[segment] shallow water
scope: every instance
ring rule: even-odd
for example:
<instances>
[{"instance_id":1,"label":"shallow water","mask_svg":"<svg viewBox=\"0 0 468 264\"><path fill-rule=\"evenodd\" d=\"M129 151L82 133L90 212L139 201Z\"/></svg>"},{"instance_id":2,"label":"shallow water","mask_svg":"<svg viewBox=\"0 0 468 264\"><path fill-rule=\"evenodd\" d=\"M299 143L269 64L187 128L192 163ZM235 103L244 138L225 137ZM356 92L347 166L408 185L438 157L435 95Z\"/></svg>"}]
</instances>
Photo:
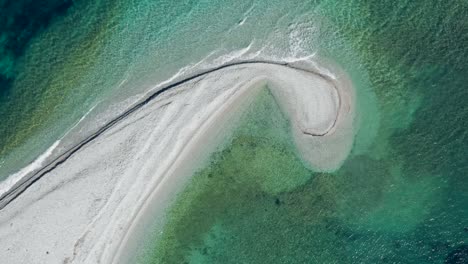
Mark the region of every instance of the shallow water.
<instances>
[{"instance_id":1,"label":"shallow water","mask_svg":"<svg viewBox=\"0 0 468 264\"><path fill-rule=\"evenodd\" d=\"M443 263L454 250L464 250L463 242L467 232L463 225L466 215L461 201L451 204L451 209L447 209L447 199L462 199L449 194L449 183L441 177L423 177L415 179L405 174L400 164L392 160L378 160L366 155L354 155L335 173L316 173L305 167L298 156L290 136L288 122L282 114L272 97L266 89L254 103L235 132L231 142L225 149L214 154L209 165L196 173L168 210L162 232L146 240L139 250L138 263Z\"/></svg>"},{"instance_id":2,"label":"shallow water","mask_svg":"<svg viewBox=\"0 0 468 264\"><path fill-rule=\"evenodd\" d=\"M302 57L315 53L335 61L350 74L358 95L359 127L352 153L340 170L330 174L316 173L304 168L294 149L287 132L287 123L271 100L265 100L263 106L240 127L231 146L214 156L211 165L195 175L193 181L181 195L194 198L176 203L166 229L176 236L150 241L144 248L157 250L145 253L144 261L172 258L177 264L182 259L194 263L240 262L313 263L466 263L468 252L468 188L466 172L468 168L468 89L468 5L466 1L299 1L74 1L73 5L63 7L52 1L44 13L31 15L20 5L1 11L10 17L21 12L38 23L1 28L0 107L0 180L34 159L60 137L96 103L101 102L100 112L133 95L147 91L183 68L212 54L206 62L185 73L229 60L215 58L230 53L240 59L247 58L261 50L260 57L280 60L293 57ZM222 185L227 190L221 194L206 188L205 184ZM25 36L17 42L18 51L11 50L10 39L19 35ZM200 227L187 226L191 217L198 217ZM240 183L228 178L238 174L246 175ZM197 215L194 205L203 210L203 215Z\"/></svg>"}]
</instances>

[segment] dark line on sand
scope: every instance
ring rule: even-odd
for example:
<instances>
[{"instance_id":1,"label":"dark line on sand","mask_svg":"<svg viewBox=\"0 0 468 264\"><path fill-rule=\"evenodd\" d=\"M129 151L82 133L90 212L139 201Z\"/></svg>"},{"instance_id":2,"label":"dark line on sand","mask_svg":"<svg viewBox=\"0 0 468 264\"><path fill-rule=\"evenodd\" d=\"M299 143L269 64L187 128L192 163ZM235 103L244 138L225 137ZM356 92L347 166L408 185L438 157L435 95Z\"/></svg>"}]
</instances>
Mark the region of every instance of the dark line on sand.
<instances>
[{"instance_id":1,"label":"dark line on sand","mask_svg":"<svg viewBox=\"0 0 468 264\"><path fill-rule=\"evenodd\" d=\"M0 196L0 211L17 198L36 182L63 163L74 154L86 145L108 130L128 116L136 111L167 91L180 85L211 73L234 66L252 64L266 64L277 65L299 70L318 75L328 81L331 81L329 77L316 72L297 67L286 62L281 62L262 60L251 60L249 61L241 61L229 63L210 69L201 72L168 85L155 92L139 103L133 106L112 120L107 123L95 132L51 161L33 174L20 180L8 191ZM328 131L322 134L311 135L313 136L322 136L327 134ZM339 100L339 109L341 106L341 100ZM332 127L333 128L336 122L336 118ZM337 88L332 81L334 87Z\"/></svg>"}]
</instances>

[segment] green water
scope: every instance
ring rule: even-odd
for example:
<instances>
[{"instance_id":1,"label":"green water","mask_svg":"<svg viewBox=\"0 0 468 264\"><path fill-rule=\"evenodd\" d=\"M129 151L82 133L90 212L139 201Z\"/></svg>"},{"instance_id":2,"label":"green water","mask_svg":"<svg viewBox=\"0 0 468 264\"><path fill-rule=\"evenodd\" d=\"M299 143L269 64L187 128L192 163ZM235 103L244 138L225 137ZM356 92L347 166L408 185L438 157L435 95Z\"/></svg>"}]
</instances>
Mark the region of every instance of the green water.
<instances>
[{"instance_id":1,"label":"green water","mask_svg":"<svg viewBox=\"0 0 468 264\"><path fill-rule=\"evenodd\" d=\"M197 62L212 52L214 57L251 46L250 54L263 49L262 57L278 59L317 53L338 63L351 77L357 93L358 129L351 155L339 170L330 174L314 173L303 167L290 141L287 123L267 95L257 111L239 128L231 146L213 156L211 166L197 173L174 207L165 230L167 237L144 242L144 260L172 259L178 264L182 258L191 263L269 263L467 263L468 217L468 131L468 2L462 0L448 1L379 1L375 0L355 1L110 1L54 1L32 14L28 0L7 7L6 1L0 1L2 19L10 17L0 30L0 180L30 162L56 140L93 105L100 101L118 101L147 90L188 64ZM225 192L219 194L206 186L224 185ZM188 225L194 218L200 223L197 227ZM193 204L204 209L203 214L192 208ZM239 175L244 175L239 182L229 178ZM34 22L20 23L27 17Z\"/></svg>"},{"instance_id":2,"label":"green water","mask_svg":"<svg viewBox=\"0 0 468 264\"><path fill-rule=\"evenodd\" d=\"M19 18L10 20L20 25L14 26L3 36L7 39L25 35L27 39L18 39L15 47L22 49L14 52L9 50L10 43L4 44L2 51L8 54L5 58L16 56L9 67L0 72L0 76L7 76L7 82L2 83L0 101L0 114L1 118L0 137L0 180L31 161L61 136L90 108L100 99L107 87L102 83L88 81L90 73L96 66L95 56L101 49L100 44L107 38L100 30L112 17L113 6L97 2L91 7L84 1L76 1L73 5L69 4L66 10L61 9L54 13L53 7L59 2L43 3L42 8L36 8L27 2L12 6L8 9L2 9L2 13L13 18L18 14ZM42 23L34 16L27 15L34 12L45 13L37 16L44 17L46 21ZM31 23L22 26L30 19Z\"/></svg>"},{"instance_id":3,"label":"green water","mask_svg":"<svg viewBox=\"0 0 468 264\"><path fill-rule=\"evenodd\" d=\"M253 247L256 243L274 243L282 231L280 221L284 221L283 225L288 225L289 220L298 216L282 211L284 219L278 218L279 209L288 207L283 205L287 200L284 194L304 191L302 186L311 180L313 173L305 168L295 152L294 144L291 140L288 124L269 91L265 88L250 108L245 119L234 133L232 141L226 149L214 155L208 168L198 172L170 210L164 233L154 249L147 249L150 253L150 263L182 263L186 261L193 263L210 263L214 261L232 263L263 261L270 262L271 258L265 257L271 253L268 245ZM288 243L279 243L277 248L288 247ZM258 237L250 243L239 243L244 240L250 240L254 237ZM263 249L261 253L253 248ZM288 249L284 248L285 258Z\"/></svg>"},{"instance_id":4,"label":"green water","mask_svg":"<svg viewBox=\"0 0 468 264\"><path fill-rule=\"evenodd\" d=\"M341 64L352 77L358 93L358 106L361 122L352 153L341 169L331 174L309 173L310 179L297 187L279 192L268 192L259 184L236 179L257 179L268 184L272 172L283 173L278 182L290 177L294 179L308 173L296 170L300 163L292 150L278 162L277 158L283 147L289 144L242 144L244 137L250 138L252 142L262 142L261 137L273 137L267 134L260 136L255 126L238 134L229 148L215 155L210 166L194 175L193 181L183 192L170 210L163 235L151 242L144 263L468 263L468 190L467 186L468 152L468 109L467 71L468 37L468 7L466 2L420 1L416 3L409 1L383 3L379 1L344 2L322 1L312 5L310 12L323 18L321 37L318 44L319 52ZM268 121L275 128L275 116L266 110L261 118L254 116L249 120L254 123ZM271 154L262 157L265 148Z\"/></svg>"},{"instance_id":5,"label":"green water","mask_svg":"<svg viewBox=\"0 0 468 264\"><path fill-rule=\"evenodd\" d=\"M235 132L232 141L224 150L214 154L208 167L196 173L168 211L163 233L153 238L153 242L144 246L138 263L442 263L453 248L459 247L467 232L462 224L465 216L462 210L449 213L451 217L457 217L449 232L444 203L449 196L447 182L439 177L428 177L413 179L403 174L400 164L394 160L377 160L365 155L356 155L350 158L338 172L330 174L313 172L306 168L298 157L290 136L288 122L281 113L272 97L266 89L253 105Z\"/></svg>"}]
</instances>

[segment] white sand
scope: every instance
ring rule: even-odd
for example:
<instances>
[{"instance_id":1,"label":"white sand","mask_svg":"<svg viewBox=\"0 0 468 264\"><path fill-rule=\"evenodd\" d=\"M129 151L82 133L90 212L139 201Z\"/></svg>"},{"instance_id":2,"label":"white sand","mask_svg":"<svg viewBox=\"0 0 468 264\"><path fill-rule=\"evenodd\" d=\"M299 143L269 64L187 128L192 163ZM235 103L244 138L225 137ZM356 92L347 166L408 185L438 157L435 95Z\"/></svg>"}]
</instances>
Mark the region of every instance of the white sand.
<instances>
[{"instance_id":1,"label":"white sand","mask_svg":"<svg viewBox=\"0 0 468 264\"><path fill-rule=\"evenodd\" d=\"M349 154L354 134L352 126L354 94L346 77L335 69L322 69L315 64L301 63L301 67L306 67L318 74L271 64L254 64L229 67L193 80L169 91L134 113L89 144L33 185L0 213L0 255L3 263L112 263L125 256L138 232L138 226L162 206L184 177L202 164L232 129L245 106L250 103L261 86L267 84L282 108L292 119L294 136L299 150L310 166L318 170L335 170ZM337 75L325 77L330 70Z\"/></svg>"}]
</instances>

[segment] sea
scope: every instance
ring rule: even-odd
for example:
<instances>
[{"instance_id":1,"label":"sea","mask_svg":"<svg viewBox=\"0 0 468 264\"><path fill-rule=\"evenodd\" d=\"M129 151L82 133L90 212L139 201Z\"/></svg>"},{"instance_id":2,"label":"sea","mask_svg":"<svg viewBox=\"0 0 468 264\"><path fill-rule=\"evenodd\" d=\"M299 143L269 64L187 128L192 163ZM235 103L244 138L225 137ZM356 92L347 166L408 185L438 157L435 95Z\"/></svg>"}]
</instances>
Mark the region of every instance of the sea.
<instances>
[{"instance_id":1,"label":"sea","mask_svg":"<svg viewBox=\"0 0 468 264\"><path fill-rule=\"evenodd\" d=\"M325 58L337 64L350 76L357 96L354 144L350 154L341 167L332 172L316 171L303 163L292 140L288 117L283 114L266 87L253 104L224 148L213 154L208 165L195 173L164 214L164 225L156 230L150 225L130 263L377 263L460 264L468 262L468 2L463 0L380 1L324 0L238 0L234 1L192 0L84 0L14 1L0 0L0 181L6 182L33 171L107 121L118 115L134 102L172 80L233 61L264 59L287 62L304 59Z\"/></svg>"}]
</instances>

